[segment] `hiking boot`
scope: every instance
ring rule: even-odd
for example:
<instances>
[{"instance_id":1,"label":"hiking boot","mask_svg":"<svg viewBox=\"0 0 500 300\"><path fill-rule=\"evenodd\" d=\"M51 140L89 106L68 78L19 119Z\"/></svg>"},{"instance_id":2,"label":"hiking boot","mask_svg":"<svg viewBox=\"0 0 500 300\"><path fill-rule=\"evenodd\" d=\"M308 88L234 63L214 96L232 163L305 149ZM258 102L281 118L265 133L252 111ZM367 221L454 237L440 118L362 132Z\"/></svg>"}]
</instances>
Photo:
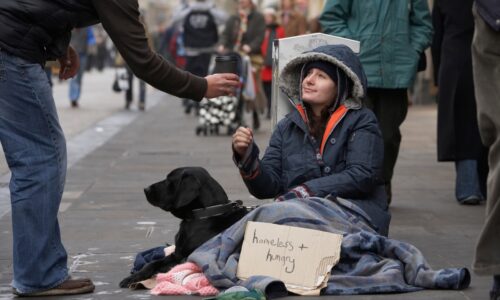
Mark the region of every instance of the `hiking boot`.
<instances>
[{"instance_id":1,"label":"hiking boot","mask_svg":"<svg viewBox=\"0 0 500 300\"><path fill-rule=\"evenodd\" d=\"M91 279L87 278L79 278L77 279L69 278L59 285L51 289L37 292L29 293L20 293L13 287L13 294L20 297L34 297L49 296L70 295L90 293L94 291L95 287Z\"/></svg>"}]
</instances>

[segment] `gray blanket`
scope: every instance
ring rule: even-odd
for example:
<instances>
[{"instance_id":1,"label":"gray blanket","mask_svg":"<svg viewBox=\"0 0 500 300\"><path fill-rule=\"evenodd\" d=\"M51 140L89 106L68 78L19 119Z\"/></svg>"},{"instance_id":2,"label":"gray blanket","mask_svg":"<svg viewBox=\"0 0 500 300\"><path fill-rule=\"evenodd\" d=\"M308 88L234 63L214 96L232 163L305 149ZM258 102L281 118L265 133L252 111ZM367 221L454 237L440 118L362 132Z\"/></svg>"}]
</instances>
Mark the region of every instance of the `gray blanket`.
<instances>
[{"instance_id":1,"label":"gray blanket","mask_svg":"<svg viewBox=\"0 0 500 300\"><path fill-rule=\"evenodd\" d=\"M386 293L417 291L423 289L466 289L470 282L470 274L466 268L452 268L436 270L431 269L420 251L410 244L378 235L369 225L369 220L354 206L345 203L346 201L326 199L313 197L306 200L294 200L265 204L255 209L234 225L205 243L189 256L188 260L200 266L211 283L219 289L224 289L237 285L263 290L269 298L288 295L284 284L276 279L263 276L255 276L244 281L236 278L236 271L247 221L265 222L313 229L335 233L343 234L340 262L332 269L327 287L322 290L322 294L331 295Z\"/></svg>"}]
</instances>

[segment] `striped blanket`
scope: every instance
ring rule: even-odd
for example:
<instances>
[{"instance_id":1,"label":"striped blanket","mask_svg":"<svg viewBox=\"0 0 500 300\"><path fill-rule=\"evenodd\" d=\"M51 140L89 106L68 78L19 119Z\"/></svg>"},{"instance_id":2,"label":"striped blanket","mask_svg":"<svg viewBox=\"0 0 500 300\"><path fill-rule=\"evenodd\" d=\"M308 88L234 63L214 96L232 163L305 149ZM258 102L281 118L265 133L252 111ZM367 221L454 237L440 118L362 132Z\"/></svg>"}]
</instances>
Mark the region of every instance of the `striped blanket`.
<instances>
[{"instance_id":1,"label":"striped blanket","mask_svg":"<svg viewBox=\"0 0 500 300\"><path fill-rule=\"evenodd\" d=\"M225 289L238 285L251 289L263 290L268 298L288 295L284 284L276 279L263 276L255 276L243 281L236 277L237 266L247 221L265 222L313 229L342 234L343 236L340 261L332 270L327 287L322 290L322 294L329 295L364 294L408 292L424 289L466 289L470 282L470 274L466 268L452 268L432 270L419 249L408 243L395 240L379 235L367 224L367 219L357 212L356 207L346 205L341 201L313 197L306 200L291 200L283 202L274 202L260 206L249 213L240 221L205 243L189 256L188 260L200 266L207 278L216 288Z\"/></svg>"}]
</instances>

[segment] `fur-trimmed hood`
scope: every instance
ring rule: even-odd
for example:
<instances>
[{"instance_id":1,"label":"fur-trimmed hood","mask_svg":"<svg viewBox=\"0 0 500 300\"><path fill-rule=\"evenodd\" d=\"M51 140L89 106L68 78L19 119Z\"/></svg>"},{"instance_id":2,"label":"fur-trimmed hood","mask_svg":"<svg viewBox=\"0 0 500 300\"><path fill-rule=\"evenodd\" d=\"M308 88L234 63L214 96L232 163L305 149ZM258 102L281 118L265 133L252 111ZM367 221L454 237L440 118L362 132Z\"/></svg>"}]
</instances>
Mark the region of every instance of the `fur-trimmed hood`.
<instances>
[{"instance_id":1,"label":"fur-trimmed hood","mask_svg":"<svg viewBox=\"0 0 500 300\"><path fill-rule=\"evenodd\" d=\"M335 65L345 73L352 82L352 97L347 98L342 104L351 109L359 109L362 105L362 99L366 96L367 81L366 77L358 57L350 48L344 45L325 45L303 53L290 61L286 64L280 76L280 88L294 105L301 103L301 86L302 70L305 63L320 60L328 62Z\"/></svg>"}]
</instances>

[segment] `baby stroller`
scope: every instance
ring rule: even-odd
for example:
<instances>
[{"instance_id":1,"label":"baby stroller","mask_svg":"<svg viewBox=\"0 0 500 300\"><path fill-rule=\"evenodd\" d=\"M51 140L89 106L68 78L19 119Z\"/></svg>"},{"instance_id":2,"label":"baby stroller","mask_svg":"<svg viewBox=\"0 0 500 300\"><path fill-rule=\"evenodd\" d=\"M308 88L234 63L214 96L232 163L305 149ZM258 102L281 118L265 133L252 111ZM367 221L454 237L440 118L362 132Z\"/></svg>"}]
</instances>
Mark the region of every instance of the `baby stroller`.
<instances>
[{"instance_id":1,"label":"baby stroller","mask_svg":"<svg viewBox=\"0 0 500 300\"><path fill-rule=\"evenodd\" d=\"M222 96L215 98L209 100L205 98L200 102L199 117L199 124L196 128L196 135L219 135L222 127L226 127L226 134L231 135L242 123L243 107L242 88L240 88L235 91L235 95L231 96ZM249 66L249 61L236 52L233 52L227 55L229 55L235 58L237 62L237 74L240 78L241 86L244 87L248 77L246 76Z\"/></svg>"}]
</instances>

